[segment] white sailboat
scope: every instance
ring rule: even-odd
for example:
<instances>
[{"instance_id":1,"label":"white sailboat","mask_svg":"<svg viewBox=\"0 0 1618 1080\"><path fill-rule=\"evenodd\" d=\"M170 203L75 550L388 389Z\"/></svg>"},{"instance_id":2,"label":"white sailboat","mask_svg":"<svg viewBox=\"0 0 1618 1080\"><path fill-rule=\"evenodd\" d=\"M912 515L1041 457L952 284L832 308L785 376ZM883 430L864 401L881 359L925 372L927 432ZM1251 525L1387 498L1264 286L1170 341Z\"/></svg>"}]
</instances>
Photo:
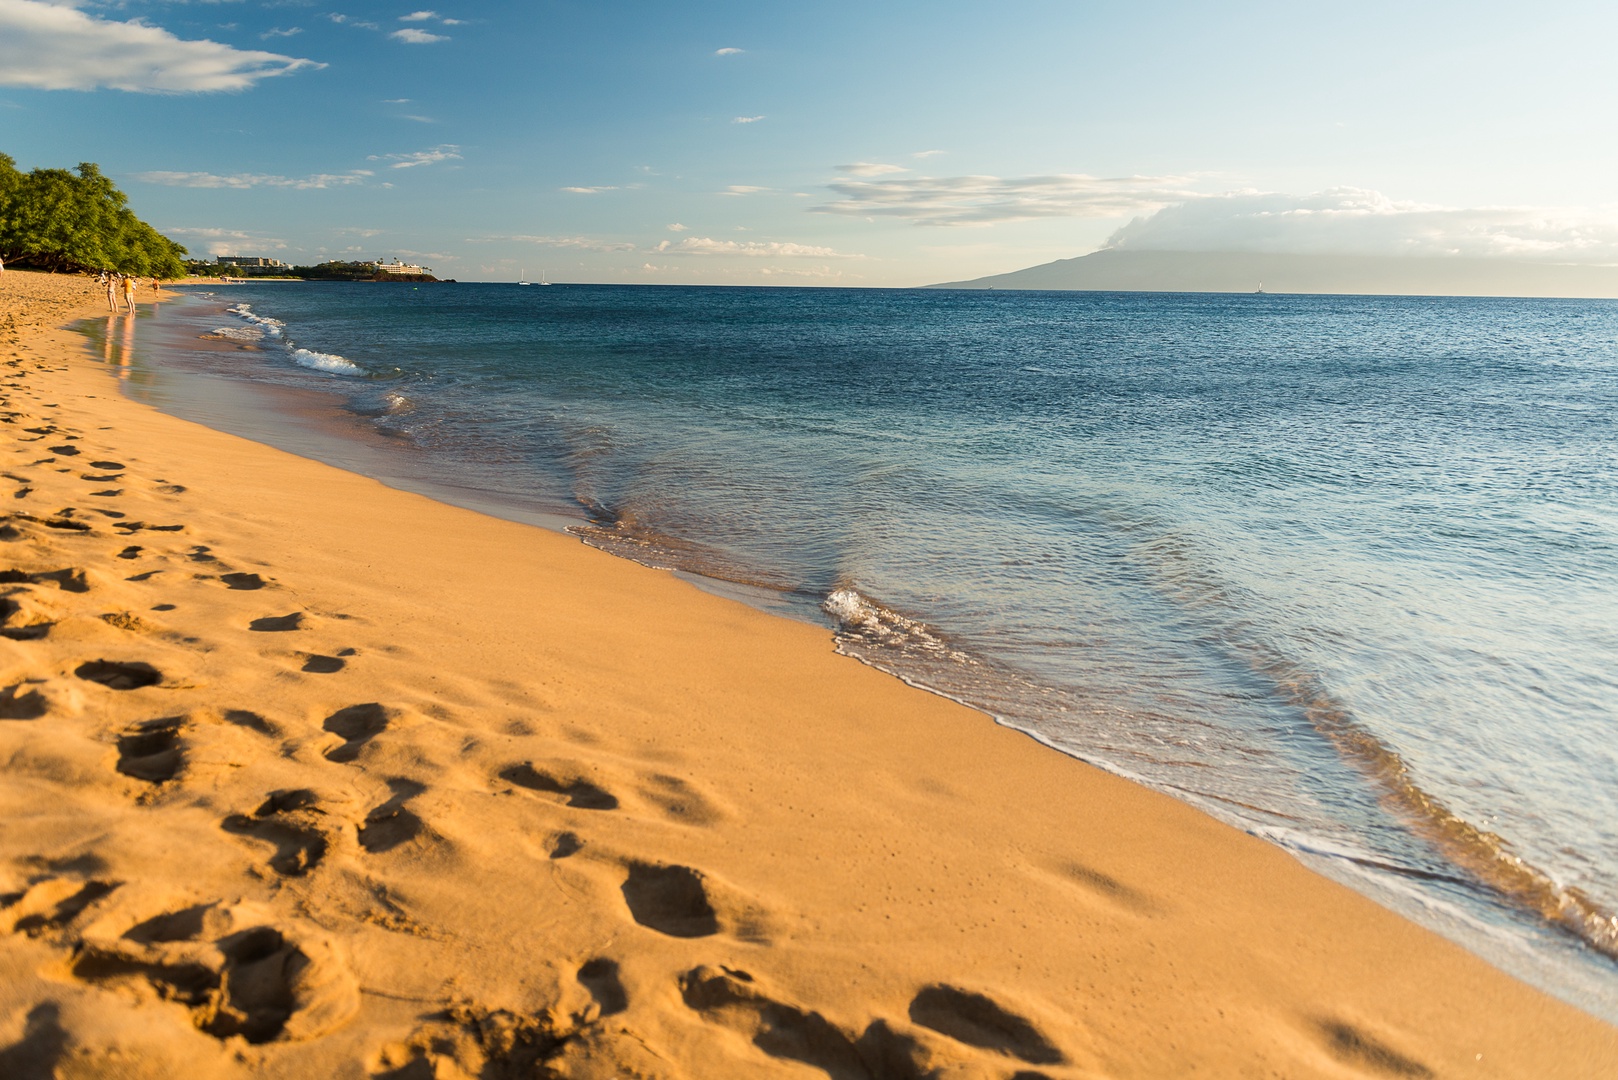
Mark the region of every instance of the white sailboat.
<instances>
[{"instance_id":1,"label":"white sailboat","mask_svg":"<svg viewBox=\"0 0 1618 1080\"><path fill-rule=\"evenodd\" d=\"M528 286L533 284L526 279L526 272L524 268L520 273L520 279L518 283L521 286Z\"/></svg>"},{"instance_id":2,"label":"white sailboat","mask_svg":"<svg viewBox=\"0 0 1618 1080\"><path fill-rule=\"evenodd\" d=\"M540 275L541 279L539 283L542 286L548 286L551 284L545 278L545 274L543 270Z\"/></svg>"}]
</instances>

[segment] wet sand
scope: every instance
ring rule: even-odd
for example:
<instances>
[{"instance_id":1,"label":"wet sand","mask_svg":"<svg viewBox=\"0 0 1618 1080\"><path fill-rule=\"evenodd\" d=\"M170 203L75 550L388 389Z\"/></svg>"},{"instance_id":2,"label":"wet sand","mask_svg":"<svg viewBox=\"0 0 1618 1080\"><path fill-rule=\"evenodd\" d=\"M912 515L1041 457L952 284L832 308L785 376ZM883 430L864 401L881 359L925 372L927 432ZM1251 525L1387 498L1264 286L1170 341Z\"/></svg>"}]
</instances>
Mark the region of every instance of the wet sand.
<instances>
[{"instance_id":1,"label":"wet sand","mask_svg":"<svg viewBox=\"0 0 1618 1080\"><path fill-rule=\"evenodd\" d=\"M1511 978L1254 839L1170 799L1068 759L971 711L834 654L828 632L767 615L546 531L465 511L162 414L123 398L110 371L63 322L106 313L93 281L8 271L0 282L0 445L7 502L0 537L0 1076L149 1077L1169 1077L1599 1077L1618 1071L1618 1031Z\"/></svg>"}]
</instances>

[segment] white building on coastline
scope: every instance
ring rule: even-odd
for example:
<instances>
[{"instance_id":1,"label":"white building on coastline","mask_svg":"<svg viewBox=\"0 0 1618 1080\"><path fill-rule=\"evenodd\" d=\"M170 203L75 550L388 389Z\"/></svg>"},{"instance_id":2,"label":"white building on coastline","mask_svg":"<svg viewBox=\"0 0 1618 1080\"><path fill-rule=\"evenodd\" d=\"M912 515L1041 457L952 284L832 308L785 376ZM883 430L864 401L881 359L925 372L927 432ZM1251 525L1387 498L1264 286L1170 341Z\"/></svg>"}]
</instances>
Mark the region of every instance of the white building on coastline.
<instances>
[{"instance_id":1,"label":"white building on coastline","mask_svg":"<svg viewBox=\"0 0 1618 1080\"><path fill-rule=\"evenodd\" d=\"M378 260L375 264L377 272L387 274L416 275L431 274L430 268L415 264L404 264L395 258L391 263Z\"/></svg>"}]
</instances>

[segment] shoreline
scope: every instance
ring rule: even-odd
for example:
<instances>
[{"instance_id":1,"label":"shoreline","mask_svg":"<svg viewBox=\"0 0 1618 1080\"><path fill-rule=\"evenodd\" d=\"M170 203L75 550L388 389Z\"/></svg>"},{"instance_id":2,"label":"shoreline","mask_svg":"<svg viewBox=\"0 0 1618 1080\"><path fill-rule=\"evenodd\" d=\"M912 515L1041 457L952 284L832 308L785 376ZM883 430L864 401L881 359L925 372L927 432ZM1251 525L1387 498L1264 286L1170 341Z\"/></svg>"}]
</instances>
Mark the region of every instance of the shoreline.
<instances>
[{"instance_id":1,"label":"shoreline","mask_svg":"<svg viewBox=\"0 0 1618 1080\"><path fill-rule=\"evenodd\" d=\"M31 491L13 503L9 629L46 626L43 636L6 640L3 796L13 828L2 841L0 1054L53 1052L91 1075L113 1071L111 1050L197 1075L387 1075L416 1061L473 1075L493 1062L546 1061L554 1076L608 1076L844 1075L1147 1076L1183 1074L1588 1076L1618 1065L1618 1030L1532 989L1254 839L1183 804L1080 763L973 711L833 653L827 631L767 615L553 533L476 514L180 420L125 398L62 323L73 314L68 296L5 346L12 480ZM296 975L261 1002L226 976L278 957ZM181 958L213 973L218 988L187 1005L165 980ZM233 952L242 935L274 948L263 958Z\"/></svg>"}]
</instances>

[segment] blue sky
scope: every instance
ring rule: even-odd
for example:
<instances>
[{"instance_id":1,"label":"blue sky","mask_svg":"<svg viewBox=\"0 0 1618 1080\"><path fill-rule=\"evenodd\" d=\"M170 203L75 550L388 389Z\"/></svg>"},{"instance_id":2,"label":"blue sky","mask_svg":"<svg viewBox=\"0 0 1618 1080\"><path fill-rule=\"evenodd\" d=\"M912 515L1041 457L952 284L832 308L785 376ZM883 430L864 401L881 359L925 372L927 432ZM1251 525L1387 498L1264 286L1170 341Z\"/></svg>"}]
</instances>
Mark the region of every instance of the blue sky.
<instances>
[{"instance_id":1,"label":"blue sky","mask_svg":"<svg viewBox=\"0 0 1618 1080\"><path fill-rule=\"evenodd\" d=\"M96 161L120 182L141 215L198 253L267 254L298 262L387 255L428 262L442 276L497 280L546 271L553 280L890 285L961 279L1081 254L1102 246L1486 255L1618 263L1618 69L1605 54L1618 33L1618 9L1590 4L1092 4L1043 0L751 3L530 0L460 3L0 0L0 148L26 167Z\"/></svg>"}]
</instances>

